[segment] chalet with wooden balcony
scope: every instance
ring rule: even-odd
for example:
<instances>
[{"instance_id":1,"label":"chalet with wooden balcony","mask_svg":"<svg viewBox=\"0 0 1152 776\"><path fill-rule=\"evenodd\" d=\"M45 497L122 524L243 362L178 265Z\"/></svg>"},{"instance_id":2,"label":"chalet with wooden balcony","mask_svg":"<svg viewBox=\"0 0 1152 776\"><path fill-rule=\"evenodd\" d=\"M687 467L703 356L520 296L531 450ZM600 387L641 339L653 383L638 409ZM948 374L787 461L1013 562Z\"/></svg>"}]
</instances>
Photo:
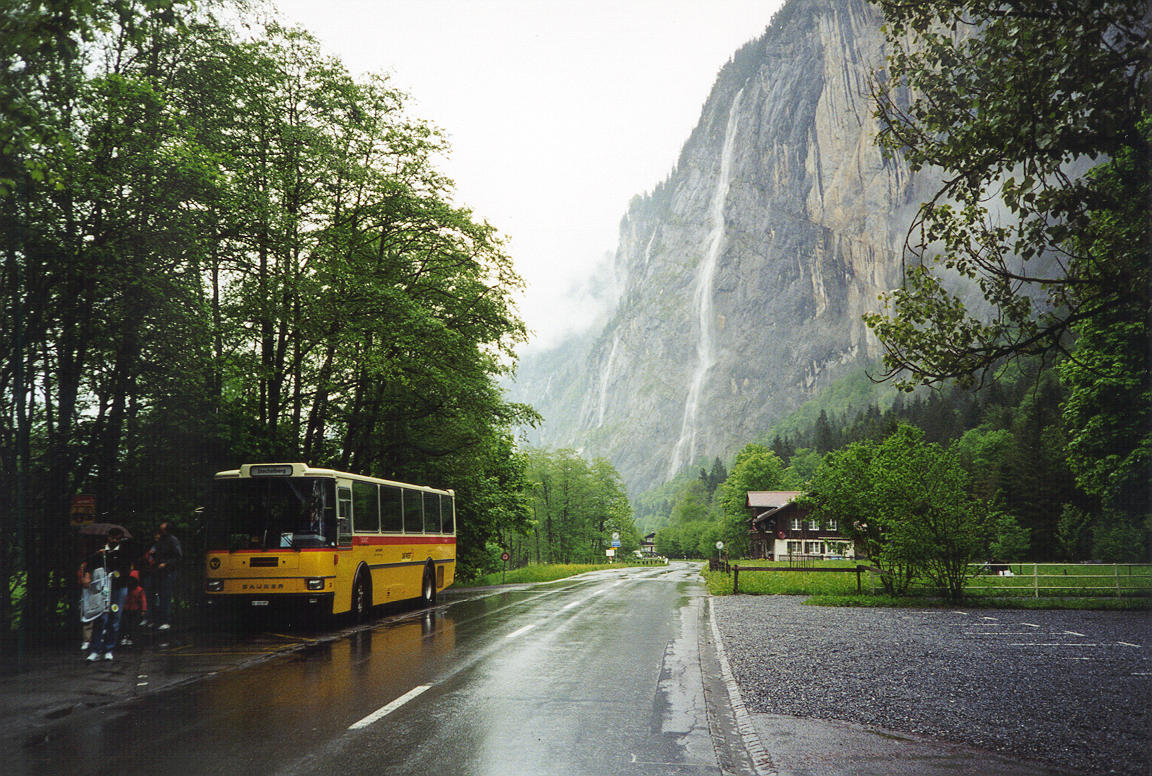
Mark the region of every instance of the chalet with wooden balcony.
<instances>
[{"instance_id":1,"label":"chalet with wooden balcony","mask_svg":"<svg viewBox=\"0 0 1152 776\"><path fill-rule=\"evenodd\" d=\"M645 536L640 546L641 557L653 557L656 555L655 544L655 531Z\"/></svg>"},{"instance_id":2,"label":"chalet with wooden balcony","mask_svg":"<svg viewBox=\"0 0 1152 776\"><path fill-rule=\"evenodd\" d=\"M819 521L810 519L802 506L796 502L804 493L800 491L748 491L746 503L750 516L750 556L755 559L818 558L822 559L851 558L855 556L853 544L841 534L835 519L822 526Z\"/></svg>"}]
</instances>

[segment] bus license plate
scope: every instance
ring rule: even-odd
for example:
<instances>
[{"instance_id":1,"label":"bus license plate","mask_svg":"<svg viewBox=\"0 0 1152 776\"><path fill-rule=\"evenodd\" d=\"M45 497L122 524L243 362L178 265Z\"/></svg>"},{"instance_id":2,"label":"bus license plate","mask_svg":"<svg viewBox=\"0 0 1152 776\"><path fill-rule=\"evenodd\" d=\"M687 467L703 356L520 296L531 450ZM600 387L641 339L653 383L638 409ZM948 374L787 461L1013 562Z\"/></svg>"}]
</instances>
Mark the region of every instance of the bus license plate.
<instances>
[{"instance_id":1,"label":"bus license plate","mask_svg":"<svg viewBox=\"0 0 1152 776\"><path fill-rule=\"evenodd\" d=\"M251 603L252 606L268 606L270 601L266 600L252 600Z\"/></svg>"}]
</instances>

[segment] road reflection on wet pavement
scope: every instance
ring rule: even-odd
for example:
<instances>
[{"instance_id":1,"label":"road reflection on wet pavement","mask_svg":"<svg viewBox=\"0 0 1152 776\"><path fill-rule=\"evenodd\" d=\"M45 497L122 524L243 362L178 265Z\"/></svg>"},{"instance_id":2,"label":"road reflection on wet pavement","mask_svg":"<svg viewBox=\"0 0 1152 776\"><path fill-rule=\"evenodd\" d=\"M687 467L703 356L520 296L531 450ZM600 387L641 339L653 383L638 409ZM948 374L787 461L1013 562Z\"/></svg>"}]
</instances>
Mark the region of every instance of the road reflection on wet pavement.
<instances>
[{"instance_id":1,"label":"road reflection on wet pavement","mask_svg":"<svg viewBox=\"0 0 1152 776\"><path fill-rule=\"evenodd\" d=\"M221 661L226 653L274 651L288 639L304 645L293 653L126 704L79 716L37 745L24 747L5 767L5 773L68 773L96 767L130 773L321 773L346 772L468 774L720 774L704 696L699 647L706 595L694 565L676 564L669 567L612 570L557 583L445 603L434 610L407 612L336 638L318 640L310 633L265 634L235 641L206 639L172 650L165 659L176 661Z\"/></svg>"}]
</instances>

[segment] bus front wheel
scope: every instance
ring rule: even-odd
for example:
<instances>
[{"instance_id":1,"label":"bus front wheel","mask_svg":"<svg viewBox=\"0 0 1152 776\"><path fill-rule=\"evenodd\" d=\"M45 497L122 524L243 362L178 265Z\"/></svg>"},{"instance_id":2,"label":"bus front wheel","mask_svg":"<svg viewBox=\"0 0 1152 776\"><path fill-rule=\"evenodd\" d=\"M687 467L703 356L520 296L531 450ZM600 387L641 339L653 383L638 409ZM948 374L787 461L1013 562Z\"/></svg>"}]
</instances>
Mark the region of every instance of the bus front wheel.
<instances>
[{"instance_id":1,"label":"bus front wheel","mask_svg":"<svg viewBox=\"0 0 1152 776\"><path fill-rule=\"evenodd\" d=\"M366 619L371 608L371 591L363 571L357 577L352 590L351 610L353 618L357 622L362 622Z\"/></svg>"}]
</instances>

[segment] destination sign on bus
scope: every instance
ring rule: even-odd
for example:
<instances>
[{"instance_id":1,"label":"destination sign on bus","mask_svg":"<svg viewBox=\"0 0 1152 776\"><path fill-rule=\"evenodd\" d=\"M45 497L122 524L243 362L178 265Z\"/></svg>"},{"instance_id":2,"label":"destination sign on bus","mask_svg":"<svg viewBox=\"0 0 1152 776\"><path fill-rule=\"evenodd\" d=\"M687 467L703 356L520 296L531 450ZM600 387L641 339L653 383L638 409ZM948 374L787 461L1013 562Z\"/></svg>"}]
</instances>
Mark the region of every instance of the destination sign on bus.
<instances>
[{"instance_id":1,"label":"destination sign on bus","mask_svg":"<svg viewBox=\"0 0 1152 776\"><path fill-rule=\"evenodd\" d=\"M252 465L249 470L249 474L254 477L265 476L292 476L294 472L293 466L289 465Z\"/></svg>"}]
</instances>

